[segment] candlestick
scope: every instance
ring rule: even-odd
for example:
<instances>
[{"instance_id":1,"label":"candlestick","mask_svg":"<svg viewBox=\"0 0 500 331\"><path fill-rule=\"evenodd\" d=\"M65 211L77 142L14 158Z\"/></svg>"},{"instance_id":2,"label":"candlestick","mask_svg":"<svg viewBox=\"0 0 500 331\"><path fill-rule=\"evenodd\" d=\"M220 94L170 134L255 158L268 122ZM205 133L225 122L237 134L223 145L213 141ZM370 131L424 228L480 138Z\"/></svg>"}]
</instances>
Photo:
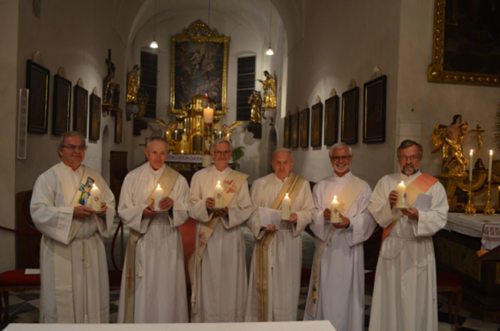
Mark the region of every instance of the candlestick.
<instances>
[{"instance_id":1,"label":"candlestick","mask_svg":"<svg viewBox=\"0 0 500 331\"><path fill-rule=\"evenodd\" d=\"M405 197L406 187L406 186L403 180L398 185L396 189L397 193L398 193L398 197L396 205L396 208L403 209L408 208Z\"/></svg>"},{"instance_id":2,"label":"candlestick","mask_svg":"<svg viewBox=\"0 0 500 331\"><path fill-rule=\"evenodd\" d=\"M487 198L485 206L483 212L486 215L491 215L495 214L495 210L493 207L491 199L491 181L488 182L487 191ZM490 158L492 153L492 152L490 149Z\"/></svg>"},{"instance_id":3,"label":"candlestick","mask_svg":"<svg viewBox=\"0 0 500 331\"><path fill-rule=\"evenodd\" d=\"M291 201L289 197L288 193L286 193L285 196L282 201L281 206L281 219L284 220L289 220L290 218L290 213Z\"/></svg>"},{"instance_id":4,"label":"candlestick","mask_svg":"<svg viewBox=\"0 0 500 331\"><path fill-rule=\"evenodd\" d=\"M489 154L488 171L488 183L492 182L491 181L492 173L492 166L493 150L491 149L489 150Z\"/></svg>"},{"instance_id":5,"label":"candlestick","mask_svg":"<svg viewBox=\"0 0 500 331\"><path fill-rule=\"evenodd\" d=\"M219 209L224 208L224 205L222 197L223 190L220 180L218 180L216 185L215 188L215 208Z\"/></svg>"},{"instance_id":6,"label":"candlestick","mask_svg":"<svg viewBox=\"0 0 500 331\"><path fill-rule=\"evenodd\" d=\"M472 182L472 178L473 164L473 158L474 150L472 149L470 149L469 156L470 156L469 161L469 182Z\"/></svg>"},{"instance_id":7,"label":"candlestick","mask_svg":"<svg viewBox=\"0 0 500 331\"><path fill-rule=\"evenodd\" d=\"M331 202L330 207L331 214L330 221L332 223L339 223L341 222L339 214L339 208L340 204L338 200L336 195L334 195L334 197Z\"/></svg>"},{"instance_id":8,"label":"candlestick","mask_svg":"<svg viewBox=\"0 0 500 331\"><path fill-rule=\"evenodd\" d=\"M87 207L91 208L96 211L100 211L102 210L101 205L101 192L97 185L94 183L91 188L90 195L87 201Z\"/></svg>"},{"instance_id":9,"label":"candlestick","mask_svg":"<svg viewBox=\"0 0 500 331\"><path fill-rule=\"evenodd\" d=\"M473 215L475 214L476 210L473 203L472 186L472 182L470 179L469 183L468 200L468 201L466 205L464 213L466 214Z\"/></svg>"},{"instance_id":10,"label":"candlestick","mask_svg":"<svg viewBox=\"0 0 500 331\"><path fill-rule=\"evenodd\" d=\"M159 205L162 198L163 198L164 192L164 191L159 183L158 183L155 190L153 194L154 204L154 209L155 211L159 211L161 210Z\"/></svg>"}]
</instances>

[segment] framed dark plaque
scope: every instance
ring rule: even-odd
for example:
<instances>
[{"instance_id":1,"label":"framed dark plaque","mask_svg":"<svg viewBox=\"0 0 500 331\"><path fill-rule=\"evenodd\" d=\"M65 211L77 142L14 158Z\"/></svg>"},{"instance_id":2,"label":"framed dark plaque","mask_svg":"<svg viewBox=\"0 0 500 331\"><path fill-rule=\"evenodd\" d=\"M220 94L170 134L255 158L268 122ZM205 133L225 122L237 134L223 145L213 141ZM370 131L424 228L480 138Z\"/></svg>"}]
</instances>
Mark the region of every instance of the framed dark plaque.
<instances>
[{"instance_id":1,"label":"framed dark plaque","mask_svg":"<svg viewBox=\"0 0 500 331\"><path fill-rule=\"evenodd\" d=\"M323 105L320 101L311 107L311 147L321 147L322 139L322 131L323 109Z\"/></svg>"},{"instance_id":2,"label":"framed dark plaque","mask_svg":"<svg viewBox=\"0 0 500 331\"><path fill-rule=\"evenodd\" d=\"M101 111L101 99L96 94L92 93L90 97L90 109L89 132L89 141L98 141L100 138L100 133Z\"/></svg>"},{"instance_id":3,"label":"framed dark plaque","mask_svg":"<svg viewBox=\"0 0 500 331\"><path fill-rule=\"evenodd\" d=\"M58 136L64 134L70 130L70 118L71 104L72 82L58 75L54 75L53 109L52 120L52 134Z\"/></svg>"},{"instance_id":4,"label":"framed dark plaque","mask_svg":"<svg viewBox=\"0 0 500 331\"><path fill-rule=\"evenodd\" d=\"M385 141L386 117L386 76L384 75L364 84L363 111L363 143L381 143Z\"/></svg>"},{"instance_id":5,"label":"framed dark plaque","mask_svg":"<svg viewBox=\"0 0 500 331\"><path fill-rule=\"evenodd\" d=\"M338 137L339 112L339 98L336 94L325 101L325 117L324 115L325 120L324 131L324 143L326 146L330 146L338 142Z\"/></svg>"},{"instance_id":6,"label":"framed dark plaque","mask_svg":"<svg viewBox=\"0 0 500 331\"><path fill-rule=\"evenodd\" d=\"M300 147L303 148L308 148L309 146L309 115L310 111L309 108L307 108L300 111L299 116L300 138Z\"/></svg>"},{"instance_id":7,"label":"framed dark plaque","mask_svg":"<svg viewBox=\"0 0 500 331\"><path fill-rule=\"evenodd\" d=\"M85 137L87 137L87 126L88 104L88 91L78 85L74 85L73 114L73 129L81 133Z\"/></svg>"},{"instance_id":8,"label":"framed dark plaque","mask_svg":"<svg viewBox=\"0 0 500 331\"><path fill-rule=\"evenodd\" d=\"M29 88L28 108L28 132L33 133L40 133L42 134L47 133L48 127L48 113L49 91L50 71L38 64L28 59L27 64L26 88Z\"/></svg>"},{"instance_id":9,"label":"framed dark plaque","mask_svg":"<svg viewBox=\"0 0 500 331\"><path fill-rule=\"evenodd\" d=\"M355 87L347 91L342 94L342 105L341 128L341 141L347 144L356 144L358 141L358 123L359 101L359 87Z\"/></svg>"}]
</instances>

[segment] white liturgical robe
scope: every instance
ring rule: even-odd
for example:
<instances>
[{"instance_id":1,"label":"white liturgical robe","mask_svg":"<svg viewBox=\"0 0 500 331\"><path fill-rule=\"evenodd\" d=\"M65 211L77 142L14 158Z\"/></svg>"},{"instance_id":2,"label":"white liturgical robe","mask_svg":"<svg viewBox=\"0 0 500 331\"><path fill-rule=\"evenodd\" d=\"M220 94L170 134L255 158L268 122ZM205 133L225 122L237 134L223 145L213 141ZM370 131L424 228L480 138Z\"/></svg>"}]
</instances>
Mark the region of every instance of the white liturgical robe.
<instances>
[{"instance_id":1,"label":"white liturgical robe","mask_svg":"<svg viewBox=\"0 0 500 331\"><path fill-rule=\"evenodd\" d=\"M302 260L302 234L305 228L311 221L314 209L310 186L308 181L304 180L296 196L291 202L291 213L297 213L297 223L291 223L284 221L279 222L273 238L269 245L268 254L268 273L266 321L287 321L296 320L300 290L300 283ZM251 196L254 204L257 208L247 223L257 240L262 239L266 225L272 223L269 219L265 219L265 209L272 208L275 201L285 183L273 173L256 180L252 185ZM254 248L249 279L245 321L259 321L259 310L256 283L256 254L257 248ZM276 210L277 215L281 216L280 210Z\"/></svg>"},{"instance_id":2,"label":"white liturgical robe","mask_svg":"<svg viewBox=\"0 0 500 331\"><path fill-rule=\"evenodd\" d=\"M227 217L219 218L208 241L202 257L199 284L195 289L196 306L191 318L191 322L238 322L243 321L247 281L245 254L245 243L240 227L249 217L254 209L249 194L247 179L245 179L229 204ZM212 165L195 173L191 182L190 205L189 212L190 216L197 221L197 232L196 247L200 247L200 223L206 223L210 221L213 215L206 207L206 198L215 197L215 187L218 181L224 182L234 170L227 168L220 172Z\"/></svg>"},{"instance_id":3,"label":"white liturgical robe","mask_svg":"<svg viewBox=\"0 0 500 331\"><path fill-rule=\"evenodd\" d=\"M321 244L325 246L320 258L319 285L315 313L309 314L310 308L313 283L313 278L311 280L304 319L329 320L337 331L364 331L364 265L363 242L369 238L375 229L376 224L367 209L371 193L371 189L368 184L349 172L341 177L334 175L317 183L313 190L313 195L316 211L313 223L310 227ZM328 221L324 221L324 210L329 207L334 196L342 203L344 191L357 186L357 191L352 193L353 199L348 210L341 210L342 214L350 220L349 228L336 228ZM353 185L355 180L359 185Z\"/></svg>"},{"instance_id":4,"label":"white liturgical robe","mask_svg":"<svg viewBox=\"0 0 500 331\"><path fill-rule=\"evenodd\" d=\"M374 331L404 331L437 330L438 326L436 282L436 270L432 236L446 225L448 207L447 196L443 187L439 182L435 182L427 191L419 194L413 205L418 211L418 221L410 219L399 210L391 207L388 198L391 191L395 190L399 182L403 180L407 187L422 174L418 172L413 175L394 174L385 176L377 183L370 201L369 210L378 224L384 228L395 222L388 236L382 243L377 266L373 296L371 307L369 330Z\"/></svg>"},{"instance_id":5,"label":"white liturgical robe","mask_svg":"<svg viewBox=\"0 0 500 331\"><path fill-rule=\"evenodd\" d=\"M34 224L43 235L41 240L40 255L41 279L40 310L40 321L46 323L107 323L109 319L109 282L106 255L102 237L107 237L115 215L115 205L114 196L101 176L95 171L82 165L76 171L61 162L39 176L34 186L30 209ZM84 175L93 179L101 192L101 201L107 204L106 214L99 216L94 214L84 219L73 219L73 210L76 205L75 198Z\"/></svg>"},{"instance_id":6,"label":"white liturgical robe","mask_svg":"<svg viewBox=\"0 0 500 331\"><path fill-rule=\"evenodd\" d=\"M153 218L143 217L143 211L148 205L147 201L154 189L166 166L154 171L147 162L128 174L125 179L121 191L118 212L120 217L126 225L140 234L136 246L134 263L135 277L134 281L135 285L133 319L134 323L188 323L187 299L182 242L177 228L184 223L188 216L187 211L189 195L189 188L186 179L179 174L168 196L173 200L173 208L171 212L159 214ZM122 275L118 322L125 322L125 300L126 272ZM126 257L123 270L128 270L128 261ZM126 254L130 254L128 247Z\"/></svg>"}]
</instances>

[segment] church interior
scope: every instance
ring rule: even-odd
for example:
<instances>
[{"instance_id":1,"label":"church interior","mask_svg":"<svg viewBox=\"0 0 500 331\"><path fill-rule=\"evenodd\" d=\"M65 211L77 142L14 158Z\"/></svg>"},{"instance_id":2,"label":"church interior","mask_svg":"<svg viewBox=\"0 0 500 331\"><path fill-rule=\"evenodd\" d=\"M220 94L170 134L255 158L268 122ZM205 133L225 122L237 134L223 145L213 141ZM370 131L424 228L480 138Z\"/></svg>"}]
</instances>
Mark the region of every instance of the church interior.
<instances>
[{"instance_id":1,"label":"church interior","mask_svg":"<svg viewBox=\"0 0 500 331\"><path fill-rule=\"evenodd\" d=\"M423 144L422 169L441 179L447 188L450 210L461 225L443 231L435 240L436 258L446 272L458 275L463 289L461 304L471 310L482 326L469 326L469 330L500 330L500 258L498 246L482 257L474 254L481 246L482 226L467 235L456 229L474 218L500 226L500 126L500 1L416 0L350 1L328 0L264 0L242 1L216 0L90 0L86 1L2 0L0 4L0 47L0 118L2 122L0 192L0 272L36 266L37 247L20 243L34 228L25 222L27 197L37 177L58 161L57 148L62 132L77 129L87 137L85 164L101 172L117 197L125 174L145 162L144 145L152 135L165 135L170 144L169 162L188 178L206 163L211 142L219 138L230 138L234 150L232 163L249 176L249 183L270 172L272 152L281 146L293 150L294 171L313 183L333 174L328 155L329 146L344 140L353 150L352 172L373 187L382 176L399 170L395 150L403 139L412 139ZM454 139L460 153L446 154L444 149L458 113L462 125ZM376 241L365 244L365 264L376 263ZM466 12L470 16L467 34L457 28ZM485 3L493 3L489 13L483 13ZM500 243L498 232L492 240ZM450 155L456 159L446 163Z\"/></svg>"}]
</instances>

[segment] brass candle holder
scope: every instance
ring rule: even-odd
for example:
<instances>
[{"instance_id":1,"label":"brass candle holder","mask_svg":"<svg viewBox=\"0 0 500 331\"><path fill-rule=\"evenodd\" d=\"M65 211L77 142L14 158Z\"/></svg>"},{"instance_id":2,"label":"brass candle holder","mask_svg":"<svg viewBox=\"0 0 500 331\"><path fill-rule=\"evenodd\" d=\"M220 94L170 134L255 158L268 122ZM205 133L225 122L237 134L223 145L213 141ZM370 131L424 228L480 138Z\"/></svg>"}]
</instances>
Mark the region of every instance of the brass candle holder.
<instances>
[{"instance_id":1,"label":"brass candle holder","mask_svg":"<svg viewBox=\"0 0 500 331\"><path fill-rule=\"evenodd\" d=\"M468 196L468 200L467 204L465 208L465 214L471 215L475 215L476 211L476 209L474 206L472 196L472 183L470 180L469 185Z\"/></svg>"},{"instance_id":2,"label":"brass candle holder","mask_svg":"<svg viewBox=\"0 0 500 331\"><path fill-rule=\"evenodd\" d=\"M495 210L493 207L491 199L491 179L488 183L487 190L487 197L486 204L483 211L483 214L487 215L491 215L495 214Z\"/></svg>"}]
</instances>

